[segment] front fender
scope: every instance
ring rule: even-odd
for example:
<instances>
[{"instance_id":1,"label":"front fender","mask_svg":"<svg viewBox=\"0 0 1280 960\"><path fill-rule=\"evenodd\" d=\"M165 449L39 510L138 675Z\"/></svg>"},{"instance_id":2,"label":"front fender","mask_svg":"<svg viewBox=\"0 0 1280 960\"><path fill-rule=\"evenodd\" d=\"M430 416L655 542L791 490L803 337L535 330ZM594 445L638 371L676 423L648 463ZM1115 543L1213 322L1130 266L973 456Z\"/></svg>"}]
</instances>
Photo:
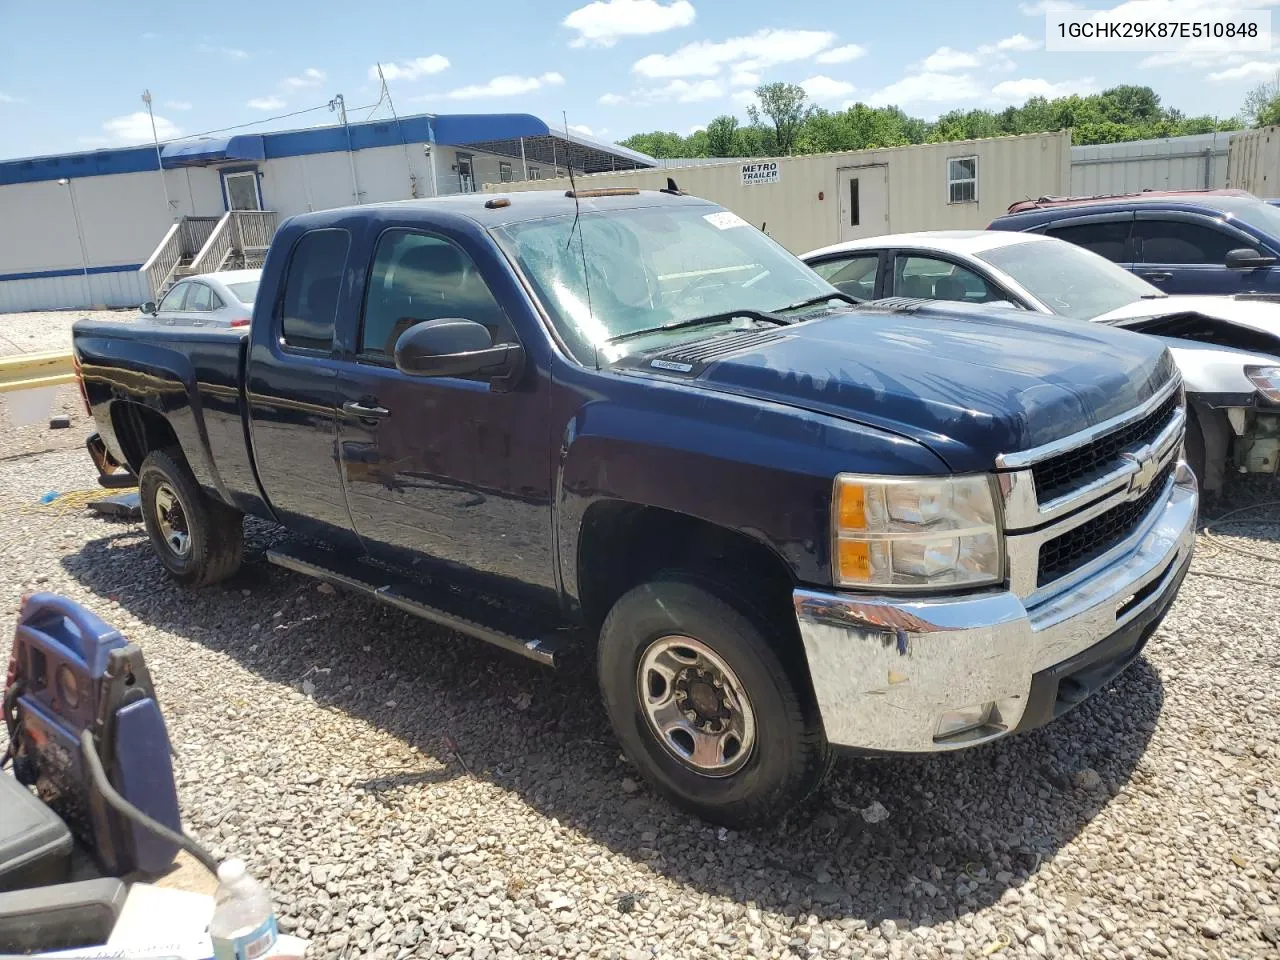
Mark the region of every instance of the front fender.
<instances>
[{"instance_id":1,"label":"front fender","mask_svg":"<svg viewBox=\"0 0 1280 960\"><path fill-rule=\"evenodd\" d=\"M565 425L555 481L556 533L563 588L571 603L580 602L579 542L586 510L602 500L620 500L686 515L750 536L783 559L799 583L830 584L831 504L834 476L843 471L900 475L944 475L950 471L938 457L917 442L864 426L786 406L692 390L653 389L646 390L642 407L611 398L585 403Z\"/></svg>"},{"instance_id":2,"label":"front fender","mask_svg":"<svg viewBox=\"0 0 1280 960\"><path fill-rule=\"evenodd\" d=\"M1163 337L1159 337L1169 348L1182 375L1185 391L1194 399L1202 398L1212 407L1233 406L1253 406L1257 391L1255 385L1243 374L1246 365L1273 366L1280 364L1277 357L1234 348Z\"/></svg>"}]
</instances>

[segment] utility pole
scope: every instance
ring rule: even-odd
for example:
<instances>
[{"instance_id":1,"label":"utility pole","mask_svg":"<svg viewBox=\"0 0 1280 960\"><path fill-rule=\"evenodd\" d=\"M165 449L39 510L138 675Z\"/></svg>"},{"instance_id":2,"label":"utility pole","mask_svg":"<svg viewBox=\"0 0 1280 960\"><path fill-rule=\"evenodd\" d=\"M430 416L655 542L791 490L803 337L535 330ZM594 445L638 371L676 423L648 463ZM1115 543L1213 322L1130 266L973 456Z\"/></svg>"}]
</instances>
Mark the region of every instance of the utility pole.
<instances>
[{"instance_id":1,"label":"utility pole","mask_svg":"<svg viewBox=\"0 0 1280 960\"><path fill-rule=\"evenodd\" d=\"M162 161L161 148L158 138L152 105L152 97L148 89L144 89L141 100L145 104L150 120L157 159L159 173L164 194L166 215L170 216L173 208L168 194Z\"/></svg>"},{"instance_id":2,"label":"utility pole","mask_svg":"<svg viewBox=\"0 0 1280 960\"><path fill-rule=\"evenodd\" d=\"M360 205L361 203L350 129L347 119L344 97L340 92L328 104L330 111L338 111L340 122L345 129L348 148L348 155L353 189L354 205Z\"/></svg>"},{"instance_id":3,"label":"utility pole","mask_svg":"<svg viewBox=\"0 0 1280 960\"><path fill-rule=\"evenodd\" d=\"M418 198L417 178L413 171L407 144L399 118L386 80L380 62L377 65L377 72L380 80L381 88L380 102L383 96L387 99L401 141L405 159L411 198Z\"/></svg>"},{"instance_id":4,"label":"utility pole","mask_svg":"<svg viewBox=\"0 0 1280 960\"><path fill-rule=\"evenodd\" d=\"M84 236L73 184L69 178L59 178L56 183L67 188L76 229L77 239L81 256L83 284L86 298L86 308L93 306L93 297L90 283L88 259Z\"/></svg>"}]
</instances>

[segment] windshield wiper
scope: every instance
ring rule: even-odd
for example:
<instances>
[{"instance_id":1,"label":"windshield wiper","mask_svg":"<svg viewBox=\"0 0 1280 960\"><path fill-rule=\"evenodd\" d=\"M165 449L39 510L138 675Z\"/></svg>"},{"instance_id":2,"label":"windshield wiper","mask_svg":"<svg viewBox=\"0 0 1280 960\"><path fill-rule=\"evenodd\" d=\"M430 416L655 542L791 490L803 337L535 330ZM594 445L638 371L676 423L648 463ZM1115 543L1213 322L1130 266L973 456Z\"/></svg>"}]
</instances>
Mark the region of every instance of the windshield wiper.
<instances>
[{"instance_id":1,"label":"windshield wiper","mask_svg":"<svg viewBox=\"0 0 1280 960\"><path fill-rule=\"evenodd\" d=\"M747 308L671 322L661 325L626 332L609 338L605 343L612 344L651 334L731 321L741 317L781 325L789 325L792 321L771 312Z\"/></svg>"},{"instance_id":2,"label":"windshield wiper","mask_svg":"<svg viewBox=\"0 0 1280 960\"><path fill-rule=\"evenodd\" d=\"M816 305L835 299L841 300L855 306L860 305L863 301L839 291L801 300L790 304L775 311L779 313Z\"/></svg>"}]
</instances>

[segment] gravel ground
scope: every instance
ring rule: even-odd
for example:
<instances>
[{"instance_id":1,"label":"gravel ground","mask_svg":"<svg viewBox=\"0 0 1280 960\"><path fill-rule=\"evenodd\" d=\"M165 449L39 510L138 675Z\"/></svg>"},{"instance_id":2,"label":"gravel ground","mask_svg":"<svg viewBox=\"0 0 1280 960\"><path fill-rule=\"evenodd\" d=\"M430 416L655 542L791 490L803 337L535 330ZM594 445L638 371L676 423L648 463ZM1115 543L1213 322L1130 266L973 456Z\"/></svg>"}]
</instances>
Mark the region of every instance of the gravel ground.
<instances>
[{"instance_id":1,"label":"gravel ground","mask_svg":"<svg viewBox=\"0 0 1280 960\"><path fill-rule=\"evenodd\" d=\"M19 426L11 415L10 401L0 392L0 464L14 457L40 452L81 447L92 427L75 386L58 387L47 415L42 415L36 423ZM127 320L137 316L137 310L105 310L101 311L58 311L0 314L0 356L71 349L71 327L75 320L86 317L110 320ZM64 414L72 420L70 429L48 430L49 418Z\"/></svg>"},{"instance_id":2,"label":"gravel ground","mask_svg":"<svg viewBox=\"0 0 1280 960\"><path fill-rule=\"evenodd\" d=\"M53 589L85 602L143 646L169 718L186 826L220 855L242 854L274 893L283 929L312 938L314 957L515 957L959 957L1248 958L1280 955L1280 664L1275 636L1280 594L1274 587L1193 574L1145 656L1104 693L1045 730L954 755L841 761L819 797L778 829L742 834L710 828L656 798L621 759L587 671L554 674L512 656L255 560L227 585L193 593L167 581L139 526L102 521L73 508L37 503L47 489L92 489L94 472L82 452L67 451L12 460L0 475L0 634L7 635L22 592ZM1203 541L1196 571L1280 583L1280 564L1232 553L1223 543L1280 556L1280 511L1273 507ZM256 522L249 530L251 555L278 533Z\"/></svg>"}]
</instances>

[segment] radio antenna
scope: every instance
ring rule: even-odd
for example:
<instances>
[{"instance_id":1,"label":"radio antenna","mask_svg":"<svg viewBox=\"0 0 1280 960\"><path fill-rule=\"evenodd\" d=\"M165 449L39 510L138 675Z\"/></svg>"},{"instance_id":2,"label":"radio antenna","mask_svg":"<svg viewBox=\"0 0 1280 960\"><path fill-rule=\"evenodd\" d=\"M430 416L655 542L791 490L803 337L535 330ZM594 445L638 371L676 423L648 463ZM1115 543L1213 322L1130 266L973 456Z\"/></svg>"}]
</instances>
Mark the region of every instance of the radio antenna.
<instances>
[{"instance_id":1,"label":"radio antenna","mask_svg":"<svg viewBox=\"0 0 1280 960\"><path fill-rule=\"evenodd\" d=\"M572 143L569 139L569 127L567 121L567 111L562 111L562 115L566 137L566 148L568 171L571 187L569 194L574 200L575 216L566 244L566 249L571 248L574 232L578 233L580 251L583 270L584 289L586 297L589 317L595 318L592 306L586 255L585 254L585 239L580 227L580 201L578 197L572 163ZM600 369L599 345L593 343L593 354L597 371Z\"/></svg>"}]
</instances>

